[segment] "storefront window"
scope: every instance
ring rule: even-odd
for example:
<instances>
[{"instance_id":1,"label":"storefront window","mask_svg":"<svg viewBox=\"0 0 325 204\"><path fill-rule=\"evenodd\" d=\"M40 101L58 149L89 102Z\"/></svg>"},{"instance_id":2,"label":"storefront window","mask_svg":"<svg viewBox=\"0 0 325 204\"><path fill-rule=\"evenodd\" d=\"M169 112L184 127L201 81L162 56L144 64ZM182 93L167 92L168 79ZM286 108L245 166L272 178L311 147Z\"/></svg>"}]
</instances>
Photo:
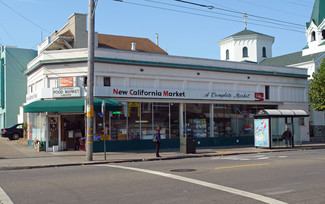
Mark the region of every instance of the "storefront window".
<instances>
[{"instance_id":1,"label":"storefront window","mask_svg":"<svg viewBox=\"0 0 325 204\"><path fill-rule=\"evenodd\" d=\"M237 121L236 107L233 105L226 105L225 112L225 116L224 120L225 126L225 136L229 137L232 136L236 136L237 130L238 130Z\"/></svg>"},{"instance_id":2,"label":"storefront window","mask_svg":"<svg viewBox=\"0 0 325 204\"><path fill-rule=\"evenodd\" d=\"M136 102L132 102L134 103L128 103L128 125L129 129L122 129L118 130L118 140L126 140L127 131L128 133L128 139L142 139L140 133L141 118L140 115L141 114L140 110L140 103Z\"/></svg>"},{"instance_id":3,"label":"storefront window","mask_svg":"<svg viewBox=\"0 0 325 204\"><path fill-rule=\"evenodd\" d=\"M153 104L154 116L154 131L159 125L161 128L161 132L160 130L161 136L161 138L164 139L169 138L169 121L170 123L169 116L169 103L155 103Z\"/></svg>"},{"instance_id":4,"label":"storefront window","mask_svg":"<svg viewBox=\"0 0 325 204\"><path fill-rule=\"evenodd\" d=\"M157 126L161 126L161 135L162 139L179 138L179 104L169 103L154 103L132 102L123 102L121 107L119 111L112 112L111 117L111 133L110 140L151 140ZM102 119L101 113L96 118L96 131L102 134L103 130ZM106 124L107 132L109 132L109 114L107 113L105 114L106 120Z\"/></svg>"},{"instance_id":5,"label":"storefront window","mask_svg":"<svg viewBox=\"0 0 325 204\"><path fill-rule=\"evenodd\" d=\"M278 106L267 106L245 105L225 105L215 104L214 107L214 132L213 130L214 137L218 137L243 136L253 136L254 120L254 116L259 110L264 109L276 109Z\"/></svg>"},{"instance_id":6,"label":"storefront window","mask_svg":"<svg viewBox=\"0 0 325 204\"><path fill-rule=\"evenodd\" d=\"M209 104L186 104L186 121L185 125L186 133L188 137L208 137L209 135L208 129L209 117Z\"/></svg>"},{"instance_id":7,"label":"storefront window","mask_svg":"<svg viewBox=\"0 0 325 204\"><path fill-rule=\"evenodd\" d=\"M31 140L37 139L41 141L46 141L45 135L45 130L46 124L45 126L46 117L44 113L31 113L27 114L29 115L28 127L29 137Z\"/></svg>"},{"instance_id":8,"label":"storefront window","mask_svg":"<svg viewBox=\"0 0 325 204\"><path fill-rule=\"evenodd\" d=\"M120 110L112 112L111 117L111 125L108 120L106 123L106 124L109 128L109 124L111 128L107 130L108 133L112 135L110 135L110 140L118 140L118 135L127 134L127 130L128 112L128 103L124 102L120 107ZM105 117L109 120L108 115Z\"/></svg>"},{"instance_id":9,"label":"storefront window","mask_svg":"<svg viewBox=\"0 0 325 204\"><path fill-rule=\"evenodd\" d=\"M120 110L111 113L111 131L110 140L151 140L157 126L161 126L161 135L163 139L168 139L179 138L180 133L179 131L181 119L180 116L180 103L164 103L130 102L122 102ZM277 106L238 105L224 104L209 104L189 103L183 105L183 110L184 134L190 137L222 137L245 136L253 136L254 114L261 109L276 109ZM97 126L96 130L103 132L102 119L97 117ZM107 132L109 132L109 115L107 111L105 116Z\"/></svg>"},{"instance_id":10,"label":"storefront window","mask_svg":"<svg viewBox=\"0 0 325 204\"><path fill-rule=\"evenodd\" d=\"M152 109L154 105L154 103L141 103L141 139L152 139L154 132L154 128L153 123L154 123L152 119L153 114ZM139 123L140 125L140 120Z\"/></svg>"},{"instance_id":11,"label":"storefront window","mask_svg":"<svg viewBox=\"0 0 325 204\"><path fill-rule=\"evenodd\" d=\"M213 134L214 132L214 137L221 137L225 136L225 105L221 105L217 104L218 105L214 105L214 129Z\"/></svg>"},{"instance_id":12,"label":"storefront window","mask_svg":"<svg viewBox=\"0 0 325 204\"><path fill-rule=\"evenodd\" d=\"M179 108L180 104L178 103L170 103L170 133L169 138L179 138L179 120Z\"/></svg>"},{"instance_id":13,"label":"storefront window","mask_svg":"<svg viewBox=\"0 0 325 204\"><path fill-rule=\"evenodd\" d=\"M253 117L256 112L256 110L255 106L247 105L237 105L236 108L238 117L238 123L237 121L238 127L236 134L239 136L251 136L253 135L254 121L254 117Z\"/></svg>"}]
</instances>

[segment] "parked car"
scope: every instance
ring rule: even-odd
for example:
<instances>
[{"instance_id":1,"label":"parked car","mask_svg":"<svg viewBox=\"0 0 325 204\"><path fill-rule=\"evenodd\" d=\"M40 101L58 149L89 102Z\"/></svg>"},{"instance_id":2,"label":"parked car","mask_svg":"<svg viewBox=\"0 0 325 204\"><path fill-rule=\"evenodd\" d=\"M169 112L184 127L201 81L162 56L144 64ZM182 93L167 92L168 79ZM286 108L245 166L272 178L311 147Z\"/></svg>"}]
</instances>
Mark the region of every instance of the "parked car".
<instances>
[{"instance_id":1,"label":"parked car","mask_svg":"<svg viewBox=\"0 0 325 204\"><path fill-rule=\"evenodd\" d=\"M8 137L9 140L18 140L18 139L23 137L23 132L24 132L23 128L23 124L16 124L8 128L1 129L1 136L4 137Z\"/></svg>"}]
</instances>

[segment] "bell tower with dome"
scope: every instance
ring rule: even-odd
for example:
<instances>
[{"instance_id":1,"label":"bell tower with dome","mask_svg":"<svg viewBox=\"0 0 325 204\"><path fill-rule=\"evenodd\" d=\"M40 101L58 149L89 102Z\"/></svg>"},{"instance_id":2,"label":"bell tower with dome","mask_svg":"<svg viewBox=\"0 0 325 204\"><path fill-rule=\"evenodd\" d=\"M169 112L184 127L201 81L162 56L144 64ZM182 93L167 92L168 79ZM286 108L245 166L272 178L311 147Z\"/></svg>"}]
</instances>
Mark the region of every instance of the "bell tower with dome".
<instances>
[{"instance_id":1,"label":"bell tower with dome","mask_svg":"<svg viewBox=\"0 0 325 204\"><path fill-rule=\"evenodd\" d=\"M258 63L264 60L272 57L272 46L274 42L274 37L266 35L249 30L246 29L219 41L220 51L220 58L221 60L241 62Z\"/></svg>"}]
</instances>

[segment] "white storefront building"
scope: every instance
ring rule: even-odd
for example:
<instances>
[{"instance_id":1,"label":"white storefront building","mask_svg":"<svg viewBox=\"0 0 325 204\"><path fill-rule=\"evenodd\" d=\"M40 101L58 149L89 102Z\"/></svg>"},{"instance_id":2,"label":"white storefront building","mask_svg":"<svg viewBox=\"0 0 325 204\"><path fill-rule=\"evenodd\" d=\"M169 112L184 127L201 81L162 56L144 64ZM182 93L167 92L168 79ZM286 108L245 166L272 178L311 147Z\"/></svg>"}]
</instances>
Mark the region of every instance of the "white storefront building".
<instances>
[{"instance_id":1,"label":"white storefront building","mask_svg":"<svg viewBox=\"0 0 325 204\"><path fill-rule=\"evenodd\" d=\"M307 91L308 93L307 69L298 68L269 66L257 64L171 56L164 52L157 46L148 51L140 50L142 43L147 43L145 39L128 37L129 40L138 42L132 46L130 42L127 49L113 49L114 42L102 41L108 36L99 34L96 42L94 80L94 97L101 102L104 98L110 107L105 115L107 120L103 123L100 109L96 110L95 125L95 132L101 133L104 127L108 130L110 142L119 141L129 142L134 147L144 145L151 139L155 129L159 124L162 128L162 134L165 146L178 144L180 136L193 136L197 138L197 145L253 144L253 115L263 109L291 109L308 111ZM87 93L87 49L75 45L80 39L72 31L66 30L71 21L53 37L43 44L38 56L29 63L26 73L28 78L27 86L28 90L24 107L25 111L28 115L29 133L28 139L32 141L36 139L43 141L47 151L51 151L53 146L57 146L62 150L75 148L75 139L85 137L85 125L84 100ZM295 125L296 142L309 141L309 118L305 118ZM73 23L78 25L78 17L82 23L85 19L85 15L75 14L69 20L74 19ZM279 130L273 132L279 135L284 131L285 124L279 124Z\"/></svg>"}]
</instances>

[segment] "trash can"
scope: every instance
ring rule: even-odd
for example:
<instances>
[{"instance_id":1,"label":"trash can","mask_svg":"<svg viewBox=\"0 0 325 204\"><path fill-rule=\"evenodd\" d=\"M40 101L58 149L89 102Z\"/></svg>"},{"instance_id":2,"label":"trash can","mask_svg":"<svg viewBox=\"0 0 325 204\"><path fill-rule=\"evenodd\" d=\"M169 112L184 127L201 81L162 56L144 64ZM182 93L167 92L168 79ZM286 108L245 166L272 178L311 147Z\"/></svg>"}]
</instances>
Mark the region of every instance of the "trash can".
<instances>
[{"instance_id":1,"label":"trash can","mask_svg":"<svg viewBox=\"0 0 325 204\"><path fill-rule=\"evenodd\" d=\"M196 153L196 138L194 137L181 137L180 140L180 152L183 153L187 154L190 153Z\"/></svg>"}]
</instances>

